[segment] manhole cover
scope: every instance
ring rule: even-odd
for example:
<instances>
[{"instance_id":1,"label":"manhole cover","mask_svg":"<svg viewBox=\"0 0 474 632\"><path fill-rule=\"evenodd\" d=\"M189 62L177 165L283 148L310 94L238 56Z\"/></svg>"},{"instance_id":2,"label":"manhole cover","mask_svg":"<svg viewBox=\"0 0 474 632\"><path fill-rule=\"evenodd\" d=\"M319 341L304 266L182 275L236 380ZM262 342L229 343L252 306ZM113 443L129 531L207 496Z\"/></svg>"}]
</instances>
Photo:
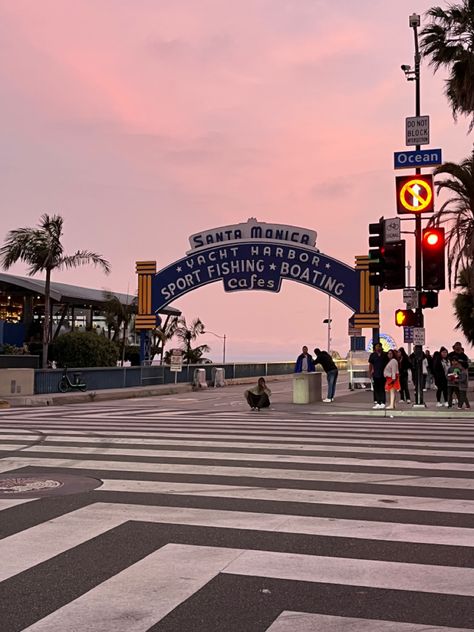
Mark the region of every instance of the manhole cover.
<instances>
[{"instance_id":1,"label":"manhole cover","mask_svg":"<svg viewBox=\"0 0 474 632\"><path fill-rule=\"evenodd\" d=\"M11 475L6 474L0 475L0 497L21 498L36 498L45 496L73 494L92 490L102 485L102 481L91 477L60 474L33 474L24 475Z\"/></svg>"}]
</instances>

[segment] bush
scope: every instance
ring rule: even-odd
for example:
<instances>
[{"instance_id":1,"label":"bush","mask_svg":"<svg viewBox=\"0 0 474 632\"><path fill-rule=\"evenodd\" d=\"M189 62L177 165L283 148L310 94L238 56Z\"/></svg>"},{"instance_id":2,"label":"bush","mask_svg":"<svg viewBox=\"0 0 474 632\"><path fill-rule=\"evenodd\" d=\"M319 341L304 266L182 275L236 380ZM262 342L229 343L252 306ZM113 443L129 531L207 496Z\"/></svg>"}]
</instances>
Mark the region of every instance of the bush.
<instances>
[{"instance_id":1,"label":"bush","mask_svg":"<svg viewBox=\"0 0 474 632\"><path fill-rule=\"evenodd\" d=\"M132 366L140 366L140 346L129 345L125 347L125 360L130 361Z\"/></svg>"},{"instance_id":2,"label":"bush","mask_svg":"<svg viewBox=\"0 0 474 632\"><path fill-rule=\"evenodd\" d=\"M53 344L51 356L57 363L61 367L67 366L72 367L99 367L116 366L118 358L118 349L116 344L108 339L93 332L71 332L59 336Z\"/></svg>"}]
</instances>

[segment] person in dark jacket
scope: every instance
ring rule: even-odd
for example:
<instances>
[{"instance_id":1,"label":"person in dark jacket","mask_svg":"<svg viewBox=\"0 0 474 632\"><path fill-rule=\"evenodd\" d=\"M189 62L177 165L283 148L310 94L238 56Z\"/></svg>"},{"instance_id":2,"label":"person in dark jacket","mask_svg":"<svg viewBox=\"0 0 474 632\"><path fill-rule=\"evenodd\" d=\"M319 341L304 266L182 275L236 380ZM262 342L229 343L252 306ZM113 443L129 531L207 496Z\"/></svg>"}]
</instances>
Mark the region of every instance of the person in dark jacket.
<instances>
[{"instance_id":1,"label":"person in dark jacket","mask_svg":"<svg viewBox=\"0 0 474 632\"><path fill-rule=\"evenodd\" d=\"M384 370L388 362L387 354L383 350L381 343L376 343L374 346L374 350L369 357L368 361L369 365L369 375L373 382L373 390L374 404L373 409L385 408L386 401L385 390L385 383Z\"/></svg>"},{"instance_id":2,"label":"person in dark jacket","mask_svg":"<svg viewBox=\"0 0 474 632\"><path fill-rule=\"evenodd\" d=\"M433 374L437 390L436 395L438 407L443 406L448 406L448 391L447 374L450 364L448 357L448 351L445 347L441 347L440 350L433 354ZM441 400L444 398L444 405Z\"/></svg>"},{"instance_id":3,"label":"person in dark jacket","mask_svg":"<svg viewBox=\"0 0 474 632\"><path fill-rule=\"evenodd\" d=\"M307 345L302 347L302 352L297 358L294 371L295 373L308 372L315 372L315 367L314 362L312 356L308 353L308 349Z\"/></svg>"},{"instance_id":4,"label":"person in dark jacket","mask_svg":"<svg viewBox=\"0 0 474 632\"><path fill-rule=\"evenodd\" d=\"M338 370L336 365L328 352L322 351L318 348L314 348L315 358L314 363L321 365L327 376L328 391L327 396L322 402L329 403L334 401L336 385L338 376Z\"/></svg>"},{"instance_id":5,"label":"person in dark jacket","mask_svg":"<svg viewBox=\"0 0 474 632\"><path fill-rule=\"evenodd\" d=\"M404 348L403 347L399 349L399 370L400 392L400 402L411 403L410 394L408 384L409 373L411 369L411 363L409 358Z\"/></svg>"},{"instance_id":6,"label":"person in dark jacket","mask_svg":"<svg viewBox=\"0 0 474 632\"><path fill-rule=\"evenodd\" d=\"M448 359L450 362L454 359L458 360L461 365L468 370L469 364L469 360L467 356L464 352L461 342L456 342L453 346L453 351L448 354Z\"/></svg>"}]
</instances>

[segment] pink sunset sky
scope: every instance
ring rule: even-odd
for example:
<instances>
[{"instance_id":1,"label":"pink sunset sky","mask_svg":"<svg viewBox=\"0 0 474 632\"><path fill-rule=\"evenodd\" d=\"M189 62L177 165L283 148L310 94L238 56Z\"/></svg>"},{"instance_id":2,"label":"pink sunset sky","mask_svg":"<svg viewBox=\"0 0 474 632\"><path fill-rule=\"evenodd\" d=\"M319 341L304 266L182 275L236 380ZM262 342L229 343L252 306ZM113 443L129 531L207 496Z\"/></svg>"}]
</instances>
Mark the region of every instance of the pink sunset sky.
<instances>
[{"instance_id":1,"label":"pink sunset sky","mask_svg":"<svg viewBox=\"0 0 474 632\"><path fill-rule=\"evenodd\" d=\"M92 287L136 291L135 260L156 259L161 268L185 255L189 235L209 228L246 221L250 217L317 230L319 250L353 266L355 255L367 253L368 223L396 215L394 177L393 162L393 152L405 149L404 117L414 115L414 83L407 83L399 65L413 63L413 34L407 16L446 2L421 0L244 0L232 2L221 0L21 0L0 2L0 86L2 239L11 228L35 225L43 212L62 214L65 220L65 245L68 253L82 247L99 252L113 264L109 278L90 266L56 275L54 280ZM196 290L173 304L190 320L199 315L208 330L227 335L227 360L295 358L303 344L327 348L327 295L297 283L285 280L280 293L253 292L225 293L221 282ZM443 93L443 74L435 77L425 62L422 68L422 113L431 115L431 147L442 147L444 160L460 161L470 153L473 144L464 119L455 124ZM431 349L465 339L455 330L451 295L446 291L440 294L440 308L426 312L427 342ZM333 348L345 355L349 347L347 332L348 308L332 300ZM401 330L394 326L394 309L402 306L401 291L382 292L382 330L402 343ZM221 342L209 334L198 339L212 346L211 358L221 358ZM18 264L10 272L23 275L26 269ZM412 238L408 237L408 250L413 264Z\"/></svg>"}]
</instances>

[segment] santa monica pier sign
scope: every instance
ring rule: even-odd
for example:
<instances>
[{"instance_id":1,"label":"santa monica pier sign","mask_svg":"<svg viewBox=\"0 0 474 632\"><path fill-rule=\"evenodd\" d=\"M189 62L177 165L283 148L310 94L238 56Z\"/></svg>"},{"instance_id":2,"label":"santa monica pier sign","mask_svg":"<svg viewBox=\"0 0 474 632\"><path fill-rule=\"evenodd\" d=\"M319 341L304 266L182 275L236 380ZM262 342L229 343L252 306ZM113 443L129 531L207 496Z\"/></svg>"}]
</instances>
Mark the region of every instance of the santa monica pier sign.
<instances>
[{"instance_id":1,"label":"santa monica pier sign","mask_svg":"<svg viewBox=\"0 0 474 632\"><path fill-rule=\"evenodd\" d=\"M283 280L296 281L326 293L347 306L357 315L371 315L364 326L378 326L378 307L374 288L368 285L368 257L357 257L355 268L320 252L316 247L316 232L298 227L260 222L253 218L244 223L216 228L191 235L189 239L191 248L184 257L159 271L154 261L137 261L137 272L139 276L139 301L136 328L144 330L153 328L156 324L156 313L188 292L221 280L226 292L253 290L279 292ZM358 327L363 326L359 317Z\"/></svg>"}]
</instances>

